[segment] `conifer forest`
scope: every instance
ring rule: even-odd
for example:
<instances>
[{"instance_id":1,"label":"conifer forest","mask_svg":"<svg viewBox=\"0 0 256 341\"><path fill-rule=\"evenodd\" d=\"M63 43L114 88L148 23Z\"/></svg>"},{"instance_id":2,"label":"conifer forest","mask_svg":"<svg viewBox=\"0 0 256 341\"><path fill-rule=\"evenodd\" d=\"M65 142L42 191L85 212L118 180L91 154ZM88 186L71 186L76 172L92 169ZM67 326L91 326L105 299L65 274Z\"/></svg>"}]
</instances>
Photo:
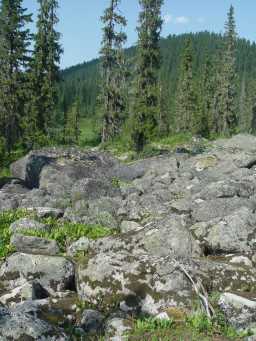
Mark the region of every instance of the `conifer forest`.
<instances>
[{"instance_id":1,"label":"conifer forest","mask_svg":"<svg viewBox=\"0 0 256 341\"><path fill-rule=\"evenodd\" d=\"M209 32L204 32L176 35L170 35L166 38L161 38L161 30L163 22L161 15L162 0L139 0L140 10L137 30L138 38L136 46L123 49L127 38L125 29L127 22L125 14L119 11L120 0L111 0L101 17L102 37L100 55L98 59L61 70L59 64L63 52L60 42L60 34L57 30L59 5L57 0L40 0L35 33L31 33L28 26L32 19L20 0L2 0L0 16L0 118L0 142L1 158L6 157L16 150L23 151L46 145L67 145L71 144L92 145L118 143L125 143L127 148L140 152L152 141L171 135L188 133L208 138L220 135L230 136L238 132L247 132L254 133L256 129L255 82L256 69L255 65L256 45L237 36L236 28L235 9L232 5L227 14L223 35Z\"/></svg>"}]
</instances>

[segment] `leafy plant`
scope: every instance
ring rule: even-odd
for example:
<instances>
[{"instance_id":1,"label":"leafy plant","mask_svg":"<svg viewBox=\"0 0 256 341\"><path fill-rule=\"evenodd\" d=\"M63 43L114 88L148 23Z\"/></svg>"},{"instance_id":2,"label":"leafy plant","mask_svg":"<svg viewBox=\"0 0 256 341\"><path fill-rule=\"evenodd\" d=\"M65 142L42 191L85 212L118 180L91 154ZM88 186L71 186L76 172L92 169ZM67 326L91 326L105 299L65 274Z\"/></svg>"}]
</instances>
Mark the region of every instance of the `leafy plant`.
<instances>
[{"instance_id":1,"label":"leafy plant","mask_svg":"<svg viewBox=\"0 0 256 341\"><path fill-rule=\"evenodd\" d=\"M82 237L86 237L90 239L96 239L111 235L115 232L114 230L104 227L97 225L90 225L78 224L66 222L61 222L61 224L58 220L51 218L39 220L49 226L49 231L42 231L26 230L21 232L25 235L39 237L51 240L56 240L60 248L61 252L65 252L66 247L74 241L75 241ZM14 251L13 247L10 245L11 233L9 228L12 223L22 218L28 217L32 218L35 216L31 213L25 210L13 210L11 211L5 211L0 214L0 259L5 257Z\"/></svg>"},{"instance_id":2,"label":"leafy plant","mask_svg":"<svg viewBox=\"0 0 256 341\"><path fill-rule=\"evenodd\" d=\"M86 237L90 239L96 239L105 237L110 235L114 233L114 231L108 228L103 227L98 225L90 225L78 224L66 222L59 224L56 220L52 219L47 219L49 220L44 220L50 228L49 231L43 231L27 230L21 233L25 235L34 236L57 241L60 248L61 252L65 252L66 247L75 241L82 237Z\"/></svg>"},{"instance_id":3,"label":"leafy plant","mask_svg":"<svg viewBox=\"0 0 256 341\"><path fill-rule=\"evenodd\" d=\"M26 217L29 214L24 210L17 210L13 211L9 211L1 212L0 215L0 259L5 257L7 256L14 251L13 247L10 244L11 233L9 227L12 223L18 220L18 219Z\"/></svg>"}]
</instances>

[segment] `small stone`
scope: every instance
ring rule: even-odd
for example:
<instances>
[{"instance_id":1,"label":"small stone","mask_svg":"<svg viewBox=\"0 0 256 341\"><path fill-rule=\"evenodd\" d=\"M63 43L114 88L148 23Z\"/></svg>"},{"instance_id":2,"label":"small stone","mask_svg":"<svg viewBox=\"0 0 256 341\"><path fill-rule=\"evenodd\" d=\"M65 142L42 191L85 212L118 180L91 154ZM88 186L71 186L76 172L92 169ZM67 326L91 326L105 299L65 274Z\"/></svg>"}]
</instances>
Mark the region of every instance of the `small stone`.
<instances>
[{"instance_id":1,"label":"small stone","mask_svg":"<svg viewBox=\"0 0 256 341\"><path fill-rule=\"evenodd\" d=\"M94 333L99 332L102 328L103 320L104 318L102 314L97 311L88 309L83 311L81 319L81 326L86 332L90 333Z\"/></svg>"},{"instance_id":2,"label":"small stone","mask_svg":"<svg viewBox=\"0 0 256 341\"><path fill-rule=\"evenodd\" d=\"M67 255L71 257L77 256L76 255L77 253L82 252L87 252L90 246L91 242L88 238L84 237L81 237L80 239L70 245L67 250Z\"/></svg>"},{"instance_id":3,"label":"small stone","mask_svg":"<svg viewBox=\"0 0 256 341\"><path fill-rule=\"evenodd\" d=\"M242 256L237 256L233 257L230 261L230 263L237 264L242 264L246 266L251 267L253 266L251 261L248 257Z\"/></svg>"},{"instance_id":4,"label":"small stone","mask_svg":"<svg viewBox=\"0 0 256 341\"><path fill-rule=\"evenodd\" d=\"M138 231L143 229L144 227L137 223L133 221L123 221L121 224L121 233L127 233L133 231Z\"/></svg>"}]
</instances>

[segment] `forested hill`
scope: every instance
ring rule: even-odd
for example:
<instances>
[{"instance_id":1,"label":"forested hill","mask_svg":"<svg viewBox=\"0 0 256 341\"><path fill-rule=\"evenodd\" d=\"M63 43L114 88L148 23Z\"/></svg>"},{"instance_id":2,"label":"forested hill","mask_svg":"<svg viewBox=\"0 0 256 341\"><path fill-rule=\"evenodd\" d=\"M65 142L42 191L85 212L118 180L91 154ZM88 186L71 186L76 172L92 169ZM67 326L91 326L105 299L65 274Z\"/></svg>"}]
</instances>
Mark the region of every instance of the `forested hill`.
<instances>
[{"instance_id":1,"label":"forested hill","mask_svg":"<svg viewBox=\"0 0 256 341\"><path fill-rule=\"evenodd\" d=\"M193 52L193 75L195 92L199 91L199 84L206 58L210 58L213 62L213 66L217 69L219 61L219 52L223 46L223 37L219 34L204 32L178 35L171 35L161 40L161 48L163 61L160 73L160 78L168 92L168 110L170 118L174 112L175 96L181 61L185 43L188 37L192 40ZM62 72L63 80L60 91L60 111L65 112L69 111L73 102L77 98L79 99L81 116L87 117L94 116L97 110L97 97L99 90L100 83L99 70L99 58L94 60L68 68ZM254 100L256 83L256 44L244 39L238 39L237 54L236 60L238 77L237 81L239 114L243 114L245 118L251 116L251 104ZM135 55L135 48L133 47L125 51L128 60L132 61L132 59ZM133 65L130 61L129 65Z\"/></svg>"}]
</instances>

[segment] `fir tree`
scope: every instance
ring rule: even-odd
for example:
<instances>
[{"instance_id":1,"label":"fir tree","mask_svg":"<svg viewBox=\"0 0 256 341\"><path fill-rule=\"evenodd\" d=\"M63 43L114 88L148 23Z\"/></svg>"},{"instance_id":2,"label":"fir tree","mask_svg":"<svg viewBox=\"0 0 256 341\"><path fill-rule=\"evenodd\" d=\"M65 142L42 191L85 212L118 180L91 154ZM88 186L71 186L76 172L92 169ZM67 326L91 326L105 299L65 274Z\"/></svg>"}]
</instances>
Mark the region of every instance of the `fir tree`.
<instances>
[{"instance_id":1,"label":"fir tree","mask_svg":"<svg viewBox=\"0 0 256 341\"><path fill-rule=\"evenodd\" d=\"M22 6L22 0L2 0L0 10L0 97L0 130L6 144L7 151L10 152L21 136L21 122L25 112L24 108L26 100L26 71L29 59L29 48L31 36L29 30L25 27L31 20L31 14L26 14L26 10Z\"/></svg>"},{"instance_id":2,"label":"fir tree","mask_svg":"<svg viewBox=\"0 0 256 341\"><path fill-rule=\"evenodd\" d=\"M126 19L121 15L119 10L120 0L110 0L110 5L105 11L101 19L104 26L103 33L102 47L100 52L102 63L102 88L101 101L103 104L103 119L102 142L105 142L112 139L120 133L125 109L125 97L124 93L125 75L125 70L123 49L123 45L126 41L126 35L123 31L123 29L126 25Z\"/></svg>"},{"instance_id":3,"label":"fir tree","mask_svg":"<svg viewBox=\"0 0 256 341\"><path fill-rule=\"evenodd\" d=\"M67 119L65 129L65 143L70 144L78 144L79 140L80 132L79 127L80 113L79 109L80 105L79 104L79 100L77 99L74 103L71 109L67 114Z\"/></svg>"},{"instance_id":4,"label":"fir tree","mask_svg":"<svg viewBox=\"0 0 256 341\"><path fill-rule=\"evenodd\" d=\"M163 0L140 0L141 11L139 17L139 27L137 28L139 37L138 41L137 52L135 90L135 100L133 109L132 126L131 136L133 145L137 152L141 152L146 144L157 134L157 122L159 115L158 84L158 74L161 64L161 59L159 43L162 24L161 11Z\"/></svg>"},{"instance_id":5,"label":"fir tree","mask_svg":"<svg viewBox=\"0 0 256 341\"><path fill-rule=\"evenodd\" d=\"M219 122L219 130L226 135L230 135L235 132L237 125L238 121L237 117L236 98L236 72L235 65L236 59L235 55L236 49L236 41L237 37L236 32L236 28L234 16L234 8L235 7L231 6L228 15L228 19L225 26L225 28L223 58L221 62L222 67L220 68L219 85L220 87L218 91L220 91L219 100L219 106L217 114L217 118Z\"/></svg>"},{"instance_id":6,"label":"fir tree","mask_svg":"<svg viewBox=\"0 0 256 341\"><path fill-rule=\"evenodd\" d=\"M197 123L197 133L204 137L208 137L212 131L213 123L213 94L215 90L214 73L214 69L212 61L208 55L202 70L202 74L200 82L200 98L199 109L200 113L199 116L199 120Z\"/></svg>"},{"instance_id":7,"label":"fir tree","mask_svg":"<svg viewBox=\"0 0 256 341\"><path fill-rule=\"evenodd\" d=\"M196 111L196 98L194 90L193 73L193 68L192 70L193 62L193 54L191 40L187 39L184 51L183 57L181 63L176 100L176 114L175 112L176 120L176 127L178 132L192 132L194 127Z\"/></svg>"},{"instance_id":8,"label":"fir tree","mask_svg":"<svg viewBox=\"0 0 256 341\"><path fill-rule=\"evenodd\" d=\"M159 137L163 137L168 135L170 131L170 125L169 127L170 122L169 121L168 94L168 90L165 86L164 88L164 83L163 85L162 81L159 87L159 116L158 123L159 133Z\"/></svg>"},{"instance_id":9,"label":"fir tree","mask_svg":"<svg viewBox=\"0 0 256 341\"><path fill-rule=\"evenodd\" d=\"M35 35L35 44L30 72L30 86L31 95L29 112L31 113L30 119L32 123L33 131L38 133L48 138L52 135L52 129L54 124L56 103L57 103L58 97L57 85L60 79L59 66L62 49L59 43L60 35L55 29L58 22L57 12L58 6L58 0L38 0L40 6L37 23L37 31Z\"/></svg>"}]
</instances>

